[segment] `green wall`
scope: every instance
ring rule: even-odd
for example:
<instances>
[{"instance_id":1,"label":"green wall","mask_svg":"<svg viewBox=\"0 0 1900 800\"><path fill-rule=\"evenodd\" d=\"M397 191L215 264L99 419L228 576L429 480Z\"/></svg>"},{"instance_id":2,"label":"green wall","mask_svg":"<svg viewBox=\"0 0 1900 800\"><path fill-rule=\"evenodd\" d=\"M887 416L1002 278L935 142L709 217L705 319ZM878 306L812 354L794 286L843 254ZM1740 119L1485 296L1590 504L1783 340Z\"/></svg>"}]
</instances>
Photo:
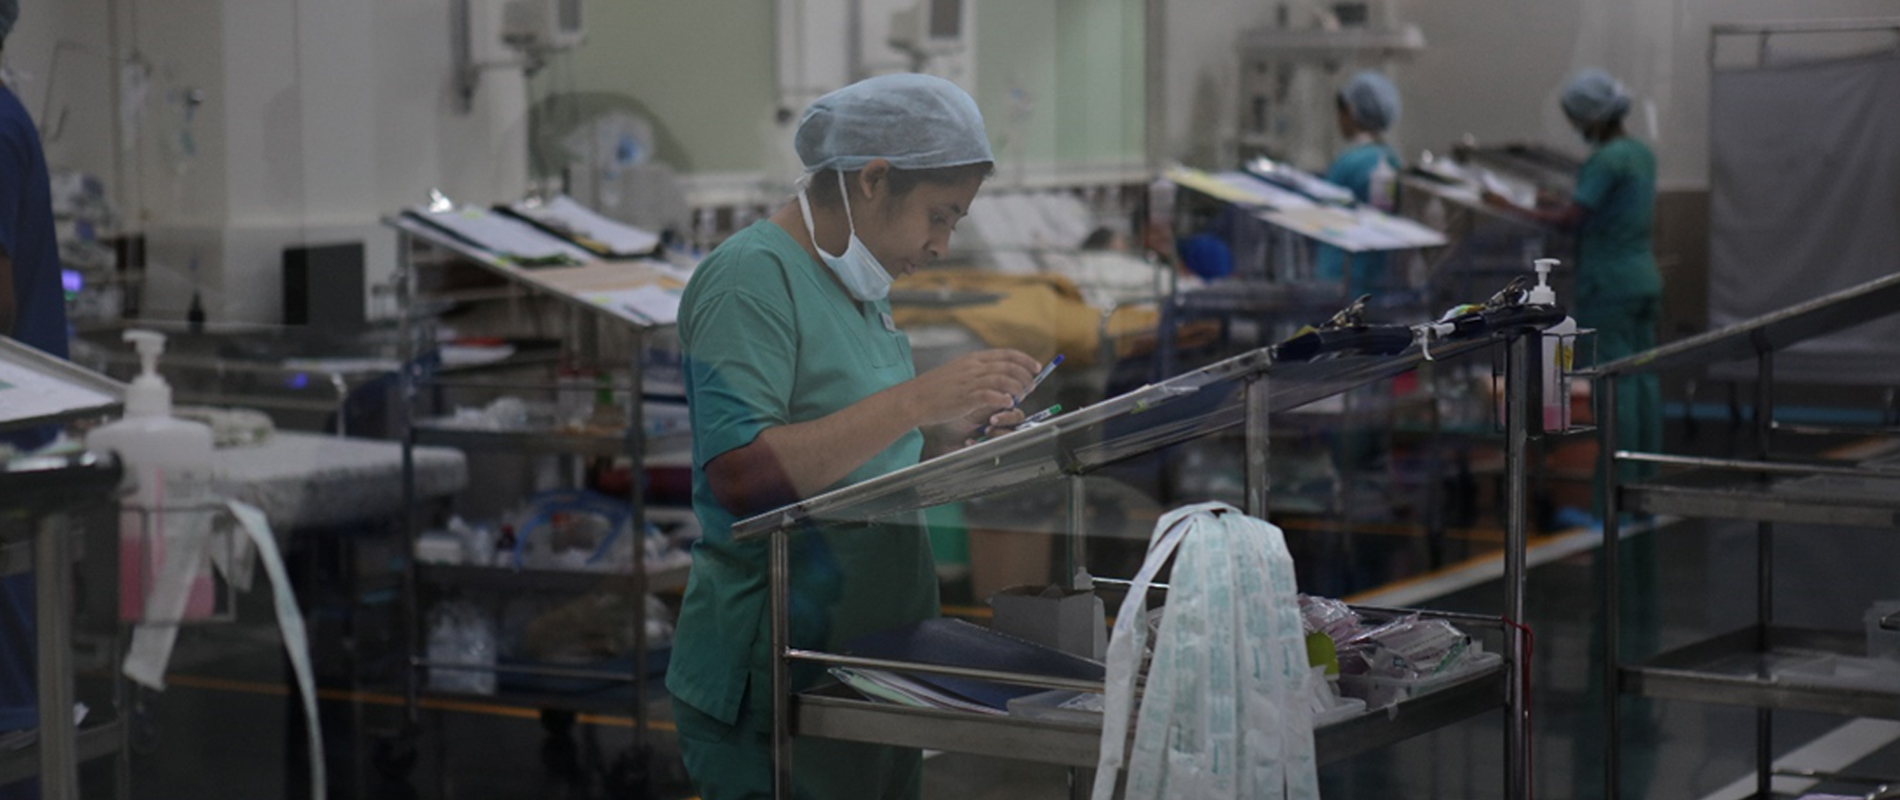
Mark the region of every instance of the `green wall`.
<instances>
[{"instance_id":1,"label":"green wall","mask_svg":"<svg viewBox=\"0 0 1900 800\"><path fill-rule=\"evenodd\" d=\"M562 128L561 122L611 107L642 113L654 126L658 155L684 174L768 171L770 136L787 134L775 125L774 26L772 4L763 0L696 0L690 3L631 0L589 0L587 44L555 61L531 81L538 119ZM976 97L999 153L999 176L1007 177L1011 158L1023 158L1030 166L1135 163L1142 161L1142 0L976 0ZM1014 88L1026 92L1032 104L1026 114L1010 98ZM551 94L570 101L546 103Z\"/></svg>"}]
</instances>

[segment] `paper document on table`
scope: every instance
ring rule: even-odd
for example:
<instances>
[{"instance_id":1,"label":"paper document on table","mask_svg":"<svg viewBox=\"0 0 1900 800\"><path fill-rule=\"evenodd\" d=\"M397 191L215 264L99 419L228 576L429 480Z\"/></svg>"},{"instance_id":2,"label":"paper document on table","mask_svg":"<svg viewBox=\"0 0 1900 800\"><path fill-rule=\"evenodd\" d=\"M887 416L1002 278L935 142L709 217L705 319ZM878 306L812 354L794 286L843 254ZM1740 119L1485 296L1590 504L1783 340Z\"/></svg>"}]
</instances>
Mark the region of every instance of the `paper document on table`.
<instances>
[{"instance_id":1,"label":"paper document on table","mask_svg":"<svg viewBox=\"0 0 1900 800\"><path fill-rule=\"evenodd\" d=\"M1367 207L1352 209L1316 206L1303 209L1275 210L1260 212L1259 216L1263 221L1349 252L1377 252L1439 246L1447 243L1447 239L1435 230L1404 218L1386 214Z\"/></svg>"},{"instance_id":2,"label":"paper document on table","mask_svg":"<svg viewBox=\"0 0 1900 800\"><path fill-rule=\"evenodd\" d=\"M829 672L846 685L871 699L913 707L952 709L990 715L1003 715L1007 711L968 700L896 673L883 670L834 667Z\"/></svg>"},{"instance_id":3,"label":"paper document on table","mask_svg":"<svg viewBox=\"0 0 1900 800\"><path fill-rule=\"evenodd\" d=\"M1243 205L1285 209L1307 208L1315 205L1312 200L1293 191L1272 184L1249 174L1235 171L1213 174L1186 167L1175 167L1166 172L1167 179L1179 185L1223 201Z\"/></svg>"},{"instance_id":4,"label":"paper document on table","mask_svg":"<svg viewBox=\"0 0 1900 800\"><path fill-rule=\"evenodd\" d=\"M657 325L670 325L676 323L679 311L682 290L666 288L656 284L648 284L637 288L590 292L583 293L582 297L592 304L618 312L629 313L644 321Z\"/></svg>"},{"instance_id":5,"label":"paper document on table","mask_svg":"<svg viewBox=\"0 0 1900 800\"><path fill-rule=\"evenodd\" d=\"M30 366L0 358L0 423L41 418L116 403L117 399L106 394L39 371Z\"/></svg>"},{"instance_id":6,"label":"paper document on table","mask_svg":"<svg viewBox=\"0 0 1900 800\"><path fill-rule=\"evenodd\" d=\"M592 256L585 250L537 228L528 222L477 207L464 207L442 212L418 211L410 212L419 218L496 254L524 265L543 265L562 262L578 264L592 260Z\"/></svg>"},{"instance_id":7,"label":"paper document on table","mask_svg":"<svg viewBox=\"0 0 1900 800\"><path fill-rule=\"evenodd\" d=\"M521 202L510 204L509 209L516 214L577 239L582 246L608 256L635 256L650 253L660 245L660 238L657 234L616 221L599 214L566 196L562 195L537 203Z\"/></svg>"}]
</instances>

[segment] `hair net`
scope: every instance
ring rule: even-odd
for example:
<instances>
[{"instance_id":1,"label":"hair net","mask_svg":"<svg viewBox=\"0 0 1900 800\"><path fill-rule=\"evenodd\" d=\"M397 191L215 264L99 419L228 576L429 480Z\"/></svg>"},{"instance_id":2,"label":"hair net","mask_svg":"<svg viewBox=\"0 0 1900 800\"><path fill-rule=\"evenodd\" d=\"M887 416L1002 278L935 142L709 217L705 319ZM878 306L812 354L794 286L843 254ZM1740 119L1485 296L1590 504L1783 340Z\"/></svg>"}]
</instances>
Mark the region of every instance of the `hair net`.
<instances>
[{"instance_id":1,"label":"hair net","mask_svg":"<svg viewBox=\"0 0 1900 800\"><path fill-rule=\"evenodd\" d=\"M1381 132L1396 123L1402 109L1397 89L1386 77L1376 71L1362 71L1354 76L1339 92L1339 98L1345 105L1351 118L1360 128L1372 132Z\"/></svg>"},{"instance_id":2,"label":"hair net","mask_svg":"<svg viewBox=\"0 0 1900 800\"><path fill-rule=\"evenodd\" d=\"M971 96L946 79L920 74L893 74L866 79L822 96L807 109L794 135L794 148L808 172L825 169L858 170L873 159L884 158L898 169L932 169L994 161L979 110Z\"/></svg>"},{"instance_id":3,"label":"hair net","mask_svg":"<svg viewBox=\"0 0 1900 800\"><path fill-rule=\"evenodd\" d=\"M9 34L19 15L19 0L0 0L0 43L2 43Z\"/></svg>"},{"instance_id":4,"label":"hair net","mask_svg":"<svg viewBox=\"0 0 1900 800\"><path fill-rule=\"evenodd\" d=\"M1560 100L1561 107L1568 116L1579 123L1593 124L1621 117L1630 108L1630 98L1620 84L1610 75L1602 69L1591 67L1579 71L1564 88Z\"/></svg>"}]
</instances>

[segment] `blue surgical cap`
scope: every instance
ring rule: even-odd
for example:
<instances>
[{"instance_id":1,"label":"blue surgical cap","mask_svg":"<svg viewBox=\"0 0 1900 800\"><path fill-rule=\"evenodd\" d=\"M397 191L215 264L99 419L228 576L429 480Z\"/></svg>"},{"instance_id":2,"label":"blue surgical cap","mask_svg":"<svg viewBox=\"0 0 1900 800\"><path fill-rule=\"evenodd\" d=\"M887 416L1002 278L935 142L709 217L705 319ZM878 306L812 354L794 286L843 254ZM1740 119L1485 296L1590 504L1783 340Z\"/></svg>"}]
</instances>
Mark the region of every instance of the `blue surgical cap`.
<instances>
[{"instance_id":1,"label":"blue surgical cap","mask_svg":"<svg viewBox=\"0 0 1900 800\"><path fill-rule=\"evenodd\" d=\"M1571 119L1583 124L1593 124L1621 117L1630 108L1630 98L1619 83L1603 69L1592 67L1579 71L1564 88L1560 100L1563 110Z\"/></svg>"},{"instance_id":2,"label":"blue surgical cap","mask_svg":"<svg viewBox=\"0 0 1900 800\"><path fill-rule=\"evenodd\" d=\"M9 34L19 15L19 0L0 0L0 43L2 43Z\"/></svg>"},{"instance_id":3,"label":"blue surgical cap","mask_svg":"<svg viewBox=\"0 0 1900 800\"><path fill-rule=\"evenodd\" d=\"M1362 129L1375 133L1385 131L1399 119L1401 104L1397 89L1384 75L1374 71L1362 71L1354 76L1339 92L1339 98L1344 103L1353 122Z\"/></svg>"},{"instance_id":4,"label":"blue surgical cap","mask_svg":"<svg viewBox=\"0 0 1900 800\"><path fill-rule=\"evenodd\" d=\"M893 74L866 79L822 96L807 109L794 135L794 148L808 172L829 169L848 171L860 169L875 158L887 159L897 169L933 169L994 161L981 116L973 99L957 85L942 78L918 74Z\"/></svg>"}]
</instances>

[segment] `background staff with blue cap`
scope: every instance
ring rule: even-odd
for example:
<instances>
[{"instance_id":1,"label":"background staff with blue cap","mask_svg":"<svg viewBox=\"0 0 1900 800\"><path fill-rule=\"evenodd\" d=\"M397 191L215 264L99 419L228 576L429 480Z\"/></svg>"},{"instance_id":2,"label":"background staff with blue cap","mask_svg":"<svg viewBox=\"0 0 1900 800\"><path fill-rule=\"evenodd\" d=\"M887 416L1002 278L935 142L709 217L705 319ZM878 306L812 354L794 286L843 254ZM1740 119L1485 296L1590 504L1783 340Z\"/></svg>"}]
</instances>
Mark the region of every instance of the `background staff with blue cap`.
<instances>
[{"instance_id":1,"label":"background staff with blue cap","mask_svg":"<svg viewBox=\"0 0 1900 800\"><path fill-rule=\"evenodd\" d=\"M945 254L951 232L994 165L978 107L964 91L939 77L905 74L867 79L821 97L807 110L794 135L795 148L807 171L795 200L726 240L699 265L684 294L679 319L693 440L693 505L703 527L680 615L668 677L683 759L701 795L709 800L771 796L769 643L766 542L732 542L732 523L790 502L916 464L922 456L960 447L982 425L1012 427L1024 417L1013 407L1041 365L1021 351L998 349L968 354L920 376L914 373L908 340L893 324L887 294L891 280ZM794 647L833 650L856 637L936 616L940 607L934 568L922 524L799 533L793 540L791 637ZM799 738L795 787L800 798L914 798L921 792L921 758L918 750ZM821 674L795 669L794 684L808 686Z\"/></svg>"},{"instance_id":2,"label":"background staff with blue cap","mask_svg":"<svg viewBox=\"0 0 1900 800\"><path fill-rule=\"evenodd\" d=\"M50 196L48 171L38 131L25 108L10 88L0 83L0 334L62 358L67 355L67 322ZM38 727L33 582L31 574L0 578L0 733ZM0 445L34 448L51 439L54 431L32 430L0 435ZM0 0L0 54L19 14L19 0ZM36 780L0 787L0 799L38 797Z\"/></svg>"},{"instance_id":3,"label":"background staff with blue cap","mask_svg":"<svg viewBox=\"0 0 1900 800\"><path fill-rule=\"evenodd\" d=\"M1338 128L1348 147L1337 156L1324 175L1328 181L1350 190L1357 201L1390 210L1395 206L1396 180L1401 161L1396 151L1383 141L1383 134L1399 119L1401 104L1397 88L1382 74L1369 70L1357 73L1339 91L1336 98ZM1387 257L1382 253L1367 253L1351 256L1349 296L1353 297L1370 292L1384 282ZM1316 252L1315 277L1338 280L1345 274L1346 254L1339 249L1321 245ZM1389 173L1389 178L1375 186L1374 176L1383 170Z\"/></svg>"}]
</instances>

